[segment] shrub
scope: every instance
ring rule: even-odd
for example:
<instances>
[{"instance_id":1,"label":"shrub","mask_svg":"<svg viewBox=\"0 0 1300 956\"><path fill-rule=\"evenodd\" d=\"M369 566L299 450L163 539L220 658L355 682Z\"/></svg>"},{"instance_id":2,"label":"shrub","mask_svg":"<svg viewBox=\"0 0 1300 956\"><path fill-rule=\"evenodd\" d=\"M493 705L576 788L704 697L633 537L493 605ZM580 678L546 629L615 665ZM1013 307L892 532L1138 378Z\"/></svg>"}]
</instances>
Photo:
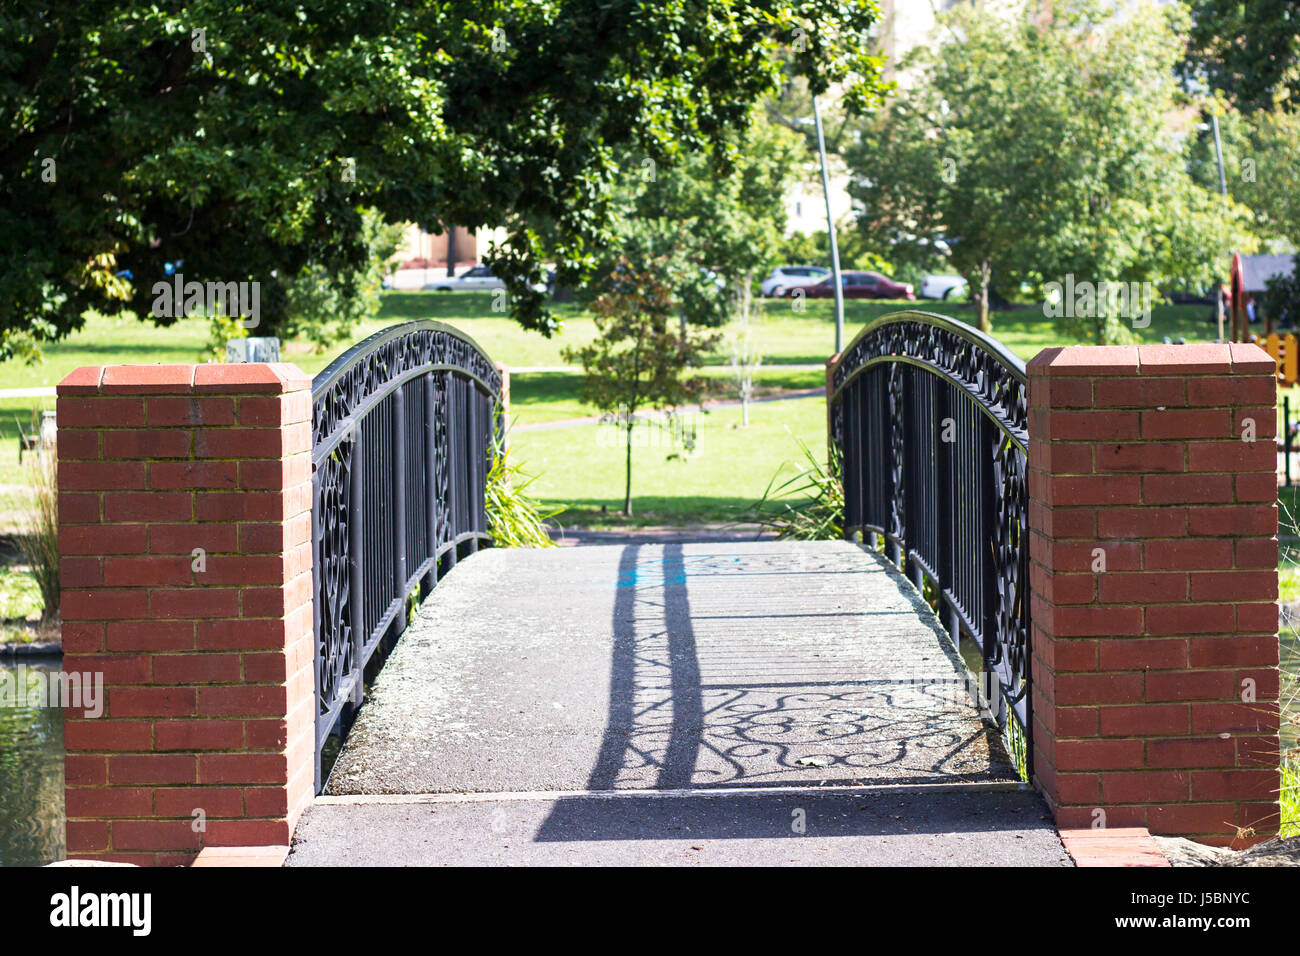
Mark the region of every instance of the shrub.
<instances>
[{"instance_id":1,"label":"shrub","mask_svg":"<svg viewBox=\"0 0 1300 956\"><path fill-rule=\"evenodd\" d=\"M32 464L26 477L31 487L32 496L28 511L22 520L17 540L18 546L36 581L43 601L42 624L54 620L58 613L60 600L57 499L57 452L54 446L32 456Z\"/></svg>"}]
</instances>

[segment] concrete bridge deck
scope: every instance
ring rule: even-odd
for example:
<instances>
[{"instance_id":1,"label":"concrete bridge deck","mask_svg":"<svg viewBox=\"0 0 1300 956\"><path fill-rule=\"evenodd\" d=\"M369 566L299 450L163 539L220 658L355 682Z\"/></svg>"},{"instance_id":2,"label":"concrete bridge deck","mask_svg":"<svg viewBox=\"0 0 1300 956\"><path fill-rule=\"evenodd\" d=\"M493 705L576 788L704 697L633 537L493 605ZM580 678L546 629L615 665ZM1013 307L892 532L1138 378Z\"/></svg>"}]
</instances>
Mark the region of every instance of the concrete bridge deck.
<instances>
[{"instance_id":1,"label":"concrete bridge deck","mask_svg":"<svg viewBox=\"0 0 1300 956\"><path fill-rule=\"evenodd\" d=\"M961 661L922 600L905 580L877 555L848 542L715 542L486 551L459 565L429 597L383 669L320 798L299 826L289 865L429 863L952 863L1069 864L1040 799L1018 783L999 742L969 703Z\"/></svg>"}]
</instances>

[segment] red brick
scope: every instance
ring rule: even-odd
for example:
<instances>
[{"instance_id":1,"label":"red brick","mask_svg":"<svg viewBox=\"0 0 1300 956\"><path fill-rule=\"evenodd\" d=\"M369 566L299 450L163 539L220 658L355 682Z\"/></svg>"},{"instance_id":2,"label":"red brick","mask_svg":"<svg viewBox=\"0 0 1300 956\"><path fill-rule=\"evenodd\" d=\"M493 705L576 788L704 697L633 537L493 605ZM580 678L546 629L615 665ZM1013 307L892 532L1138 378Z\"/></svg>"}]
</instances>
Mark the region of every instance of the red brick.
<instances>
[{"instance_id":1,"label":"red brick","mask_svg":"<svg viewBox=\"0 0 1300 956\"><path fill-rule=\"evenodd\" d=\"M173 397L157 397L146 399L147 422L153 427L182 426L215 426L236 424L234 398L177 396Z\"/></svg>"},{"instance_id":2,"label":"red brick","mask_svg":"<svg viewBox=\"0 0 1300 956\"><path fill-rule=\"evenodd\" d=\"M1276 600L1278 593L1278 575L1276 571L1219 571L1191 574L1191 598L1195 601L1225 601Z\"/></svg>"},{"instance_id":3,"label":"red brick","mask_svg":"<svg viewBox=\"0 0 1300 956\"><path fill-rule=\"evenodd\" d=\"M1194 475L1145 475L1141 477L1142 502L1147 505L1165 505L1230 501L1233 487L1231 475L1198 474Z\"/></svg>"},{"instance_id":4,"label":"red brick","mask_svg":"<svg viewBox=\"0 0 1300 956\"><path fill-rule=\"evenodd\" d=\"M234 524L175 524L171 525L151 525L148 530L148 552L154 554L191 554L196 549L201 549L209 554L236 551L238 546L238 531ZM199 502L204 501L204 496L199 496Z\"/></svg>"},{"instance_id":5,"label":"red brick","mask_svg":"<svg viewBox=\"0 0 1300 956\"><path fill-rule=\"evenodd\" d=\"M84 398L73 400L59 400L56 414L60 433L65 428L98 428L102 427L123 428L137 427L145 425L143 400L136 398Z\"/></svg>"},{"instance_id":6,"label":"red brick","mask_svg":"<svg viewBox=\"0 0 1300 956\"><path fill-rule=\"evenodd\" d=\"M152 722L145 720L114 720L102 718L64 720L64 743L68 752L81 751L116 752L149 750L152 746Z\"/></svg>"},{"instance_id":7,"label":"red brick","mask_svg":"<svg viewBox=\"0 0 1300 956\"><path fill-rule=\"evenodd\" d=\"M1100 407L1128 407L1147 409L1159 406L1181 406L1186 404L1187 389L1183 378L1177 377L1162 378L1151 377L1147 378L1123 378L1101 379L1096 382L1095 391L1096 405Z\"/></svg>"},{"instance_id":8,"label":"red brick","mask_svg":"<svg viewBox=\"0 0 1300 956\"><path fill-rule=\"evenodd\" d=\"M205 839L206 846L278 846L287 845L292 835L287 820L230 820L210 823Z\"/></svg>"},{"instance_id":9,"label":"red brick","mask_svg":"<svg viewBox=\"0 0 1300 956\"><path fill-rule=\"evenodd\" d=\"M154 803L155 811L159 817L184 818L192 822L195 818L195 810L201 810L207 818L230 817L241 817L244 812L243 791L237 788L199 787L171 787L155 790Z\"/></svg>"},{"instance_id":10,"label":"red brick","mask_svg":"<svg viewBox=\"0 0 1300 956\"><path fill-rule=\"evenodd\" d=\"M1136 604L1165 603L1185 600L1187 596L1187 575L1179 573L1108 572L1099 576L1099 601L1108 604Z\"/></svg>"},{"instance_id":11,"label":"red brick","mask_svg":"<svg viewBox=\"0 0 1300 956\"><path fill-rule=\"evenodd\" d=\"M136 461L60 461L58 467L58 483L60 491L99 491L142 490L146 489L146 467L144 462Z\"/></svg>"},{"instance_id":12,"label":"red brick","mask_svg":"<svg viewBox=\"0 0 1300 956\"><path fill-rule=\"evenodd\" d=\"M1144 674L1088 674L1080 673L1057 675L1055 681L1055 694L1057 706L1091 704L1131 703L1142 700Z\"/></svg>"},{"instance_id":13,"label":"red brick","mask_svg":"<svg viewBox=\"0 0 1300 956\"><path fill-rule=\"evenodd\" d=\"M61 526L72 524L99 523L100 519L100 495L96 493L85 493L79 494L60 490L58 497L58 520Z\"/></svg>"},{"instance_id":14,"label":"red brick","mask_svg":"<svg viewBox=\"0 0 1300 956\"><path fill-rule=\"evenodd\" d=\"M109 781L114 784L174 784L195 782L197 758L192 755L150 754L109 755Z\"/></svg>"},{"instance_id":15,"label":"red brick","mask_svg":"<svg viewBox=\"0 0 1300 956\"><path fill-rule=\"evenodd\" d=\"M1272 503L1276 502L1278 493L1275 474L1254 473L1235 476L1234 487L1236 501L1243 503L1252 502Z\"/></svg>"},{"instance_id":16,"label":"red brick","mask_svg":"<svg viewBox=\"0 0 1300 956\"><path fill-rule=\"evenodd\" d=\"M110 687L108 691L109 704L108 712L113 718L156 716L189 716L195 712L196 700L196 691L192 688L152 687Z\"/></svg>"},{"instance_id":17,"label":"red brick","mask_svg":"<svg viewBox=\"0 0 1300 956\"><path fill-rule=\"evenodd\" d=\"M150 592L151 607L154 617L160 619L199 619L236 617L239 612L239 591L235 588L213 588L200 585L182 589L156 589ZM202 580L202 575L198 575L196 580Z\"/></svg>"},{"instance_id":18,"label":"red brick","mask_svg":"<svg viewBox=\"0 0 1300 956\"><path fill-rule=\"evenodd\" d=\"M1137 476L1123 475L1101 475L1097 476L1075 476L1055 477L1049 478L1046 500L1049 505L1111 505L1136 504L1140 499L1140 484Z\"/></svg>"},{"instance_id":19,"label":"red brick","mask_svg":"<svg viewBox=\"0 0 1300 956\"><path fill-rule=\"evenodd\" d=\"M154 662L153 681L157 684L191 684L232 683L240 680L241 664L239 654L207 654L159 655Z\"/></svg>"},{"instance_id":20,"label":"red brick","mask_svg":"<svg viewBox=\"0 0 1300 956\"><path fill-rule=\"evenodd\" d=\"M58 455L61 460L72 460L76 459L87 460L99 458L100 453L99 444L100 431L92 430L73 429L66 427L58 427L57 448Z\"/></svg>"},{"instance_id":21,"label":"red brick","mask_svg":"<svg viewBox=\"0 0 1300 956\"><path fill-rule=\"evenodd\" d=\"M286 713L287 699L286 688L282 685L253 685L226 687L204 687L199 690L199 713L204 716L276 716Z\"/></svg>"},{"instance_id":22,"label":"red brick","mask_svg":"<svg viewBox=\"0 0 1300 956\"><path fill-rule=\"evenodd\" d=\"M194 623L186 621L151 621L111 622L107 629L107 649L111 651L170 651L194 649Z\"/></svg>"},{"instance_id":23,"label":"red brick","mask_svg":"<svg viewBox=\"0 0 1300 956\"><path fill-rule=\"evenodd\" d=\"M1265 377L1241 376L1223 376L1219 377L1190 377L1187 382L1188 404L1196 406L1219 406L1272 404L1276 402L1276 384Z\"/></svg>"},{"instance_id":24,"label":"red brick","mask_svg":"<svg viewBox=\"0 0 1300 956\"><path fill-rule=\"evenodd\" d=\"M59 563L60 584L64 588L83 588L100 586L104 583L100 557L80 557L68 555L62 558Z\"/></svg>"},{"instance_id":25,"label":"red brick","mask_svg":"<svg viewBox=\"0 0 1300 956\"><path fill-rule=\"evenodd\" d=\"M193 380L195 391L211 394L275 393L309 390L311 386L311 378L292 365L281 363L243 363L239 364L208 364L197 366Z\"/></svg>"},{"instance_id":26,"label":"red brick","mask_svg":"<svg viewBox=\"0 0 1300 956\"><path fill-rule=\"evenodd\" d=\"M1165 803L1188 800L1189 791L1189 774L1185 772L1155 771L1125 773L1105 773L1101 775L1101 803Z\"/></svg>"},{"instance_id":27,"label":"red brick","mask_svg":"<svg viewBox=\"0 0 1300 956\"><path fill-rule=\"evenodd\" d=\"M1234 800L1267 801L1277 798L1279 784L1279 773L1274 770L1211 770L1194 772L1191 776L1192 799L1197 801L1214 800Z\"/></svg>"},{"instance_id":28,"label":"red brick","mask_svg":"<svg viewBox=\"0 0 1300 956\"><path fill-rule=\"evenodd\" d=\"M68 820L65 827L66 847L69 857L76 858L89 851L106 850L109 844L109 823L102 821Z\"/></svg>"},{"instance_id":29,"label":"red brick","mask_svg":"<svg viewBox=\"0 0 1300 956\"><path fill-rule=\"evenodd\" d=\"M62 625L62 644L65 655L72 654L97 652L105 649L105 624L101 622L84 622L64 621Z\"/></svg>"},{"instance_id":30,"label":"red brick","mask_svg":"<svg viewBox=\"0 0 1300 956\"><path fill-rule=\"evenodd\" d=\"M251 787L244 790L244 797L247 817L260 817L286 816L288 812L288 801L285 789L280 787Z\"/></svg>"},{"instance_id":31,"label":"red brick","mask_svg":"<svg viewBox=\"0 0 1300 956\"><path fill-rule=\"evenodd\" d=\"M231 620L227 621L201 621L197 623L197 647L206 650L272 649L283 648L287 639L286 623L282 620Z\"/></svg>"},{"instance_id":32,"label":"red brick","mask_svg":"<svg viewBox=\"0 0 1300 956\"><path fill-rule=\"evenodd\" d=\"M1198 604L1194 605L1157 605L1146 608L1146 633L1153 635L1182 635L1205 633L1227 633L1233 630L1234 613L1231 605Z\"/></svg>"},{"instance_id":33,"label":"red brick","mask_svg":"<svg viewBox=\"0 0 1300 956\"><path fill-rule=\"evenodd\" d=\"M137 430L108 430L104 432L103 455L109 459L135 459L184 458L189 456L191 451L191 432L183 430L168 430L153 428Z\"/></svg>"},{"instance_id":34,"label":"red brick","mask_svg":"<svg viewBox=\"0 0 1300 956\"><path fill-rule=\"evenodd\" d=\"M187 584L193 581L189 558L178 557L109 557L104 560L104 584L112 586L127 586L140 587Z\"/></svg>"},{"instance_id":35,"label":"red brick","mask_svg":"<svg viewBox=\"0 0 1300 956\"><path fill-rule=\"evenodd\" d=\"M65 808L68 819L82 819L134 817L150 817L153 811L153 790L146 788L111 787L107 788L67 788L65 798Z\"/></svg>"},{"instance_id":36,"label":"red brick","mask_svg":"<svg viewBox=\"0 0 1300 956\"><path fill-rule=\"evenodd\" d=\"M238 463L227 461L162 461L149 463L149 482L153 489L206 489L227 490L236 488L238 483Z\"/></svg>"},{"instance_id":37,"label":"red brick","mask_svg":"<svg viewBox=\"0 0 1300 956\"><path fill-rule=\"evenodd\" d=\"M206 585L239 585L243 586L266 585L281 585L285 579L285 562L282 557L269 555L212 557L206 561L206 570L195 579Z\"/></svg>"},{"instance_id":38,"label":"red brick","mask_svg":"<svg viewBox=\"0 0 1300 956\"><path fill-rule=\"evenodd\" d=\"M143 618L148 616L148 592L137 590L112 590L100 588L91 590L75 589L64 589L60 604L60 614L65 621L86 620L117 620L133 618Z\"/></svg>"},{"instance_id":39,"label":"red brick","mask_svg":"<svg viewBox=\"0 0 1300 956\"><path fill-rule=\"evenodd\" d=\"M1232 766L1235 760L1235 748L1233 740L1217 737L1205 738L1182 738L1147 741L1147 765L1151 767L1182 768Z\"/></svg>"},{"instance_id":40,"label":"red brick","mask_svg":"<svg viewBox=\"0 0 1300 956\"><path fill-rule=\"evenodd\" d=\"M237 459L242 460L253 458L281 458L287 453L284 428L230 428L225 429L206 429L195 432L194 455L198 458Z\"/></svg>"},{"instance_id":41,"label":"red brick","mask_svg":"<svg viewBox=\"0 0 1300 956\"><path fill-rule=\"evenodd\" d=\"M1188 510L1190 533L1194 535L1218 535L1225 536L1260 535L1271 536L1277 533L1277 511L1275 506L1230 506L1194 507Z\"/></svg>"},{"instance_id":42,"label":"red brick","mask_svg":"<svg viewBox=\"0 0 1300 956\"><path fill-rule=\"evenodd\" d=\"M113 843L116 850L198 849L203 843L203 834L194 831L190 820L151 820L147 821L116 821L113 826Z\"/></svg>"},{"instance_id":43,"label":"red brick","mask_svg":"<svg viewBox=\"0 0 1300 956\"><path fill-rule=\"evenodd\" d=\"M1178 672L1152 671L1145 674L1145 699L1150 702L1208 700L1225 701L1235 699L1237 692L1234 672L1226 671L1198 671Z\"/></svg>"},{"instance_id":44,"label":"red brick","mask_svg":"<svg viewBox=\"0 0 1300 956\"><path fill-rule=\"evenodd\" d=\"M1145 507L1106 509L1097 512L1097 535L1102 538L1143 538L1180 537L1187 532L1187 513L1184 507Z\"/></svg>"},{"instance_id":45,"label":"red brick","mask_svg":"<svg viewBox=\"0 0 1300 956\"><path fill-rule=\"evenodd\" d=\"M1153 640L1129 639L1102 641L1100 648L1100 670L1111 671L1185 668L1188 664L1188 651L1186 641L1180 638L1151 639Z\"/></svg>"},{"instance_id":46,"label":"red brick","mask_svg":"<svg viewBox=\"0 0 1300 956\"><path fill-rule=\"evenodd\" d=\"M1111 442L1096 445L1096 469L1097 473L1114 472L1184 472L1185 444L1176 442L1150 442L1116 443Z\"/></svg>"},{"instance_id":47,"label":"red brick","mask_svg":"<svg viewBox=\"0 0 1300 956\"><path fill-rule=\"evenodd\" d=\"M1150 829L1153 834L1188 834L1235 833L1236 807L1232 804L1173 804L1169 805L1155 805L1150 808L1148 817Z\"/></svg>"},{"instance_id":48,"label":"red brick","mask_svg":"<svg viewBox=\"0 0 1300 956\"><path fill-rule=\"evenodd\" d=\"M1222 571L1232 567L1233 550L1231 541L1219 539L1148 540L1144 545L1145 567L1149 570L1203 570Z\"/></svg>"},{"instance_id":49,"label":"red brick","mask_svg":"<svg viewBox=\"0 0 1300 956\"><path fill-rule=\"evenodd\" d=\"M1274 539L1240 539L1235 542L1236 549L1235 566L1240 569L1247 569L1264 568L1275 569L1278 565L1278 542Z\"/></svg>"},{"instance_id":50,"label":"red brick","mask_svg":"<svg viewBox=\"0 0 1300 956\"><path fill-rule=\"evenodd\" d=\"M1141 412L1141 437L1145 439L1206 439L1235 437L1232 432L1232 418L1226 409L1167 409L1163 410L1145 410Z\"/></svg>"},{"instance_id":51,"label":"red brick","mask_svg":"<svg viewBox=\"0 0 1300 956\"><path fill-rule=\"evenodd\" d=\"M1265 603L1241 604L1236 605L1237 633L1261 633L1272 635L1277 633L1279 620L1279 609L1276 600Z\"/></svg>"},{"instance_id":52,"label":"red brick","mask_svg":"<svg viewBox=\"0 0 1300 956\"><path fill-rule=\"evenodd\" d=\"M1147 736L1159 734L1186 734L1189 729L1189 706L1184 704L1161 705L1147 704L1130 705L1100 708L1100 728L1102 736Z\"/></svg>"},{"instance_id":53,"label":"red brick","mask_svg":"<svg viewBox=\"0 0 1300 956\"><path fill-rule=\"evenodd\" d=\"M118 365L105 367L99 390L107 394L117 393L126 394L184 394L189 391L194 377L195 365Z\"/></svg>"},{"instance_id":54,"label":"red brick","mask_svg":"<svg viewBox=\"0 0 1300 956\"><path fill-rule=\"evenodd\" d=\"M1231 703L1195 703L1191 705L1193 733L1253 732L1277 731L1280 725L1280 718L1276 704L1235 702Z\"/></svg>"},{"instance_id":55,"label":"red brick","mask_svg":"<svg viewBox=\"0 0 1300 956\"><path fill-rule=\"evenodd\" d=\"M286 757L281 754L204 754L199 757L200 782L222 784L262 784L283 783L287 781L288 765Z\"/></svg>"},{"instance_id":56,"label":"red brick","mask_svg":"<svg viewBox=\"0 0 1300 956\"><path fill-rule=\"evenodd\" d=\"M188 721L159 721L156 725L156 750L161 751L179 750L194 751L217 750L239 750L243 745L243 728L239 721L192 720Z\"/></svg>"},{"instance_id":57,"label":"red brick","mask_svg":"<svg viewBox=\"0 0 1300 956\"><path fill-rule=\"evenodd\" d=\"M267 750L282 751L287 744L287 722L281 719L244 720L245 747L251 751Z\"/></svg>"},{"instance_id":58,"label":"red brick","mask_svg":"<svg viewBox=\"0 0 1300 956\"><path fill-rule=\"evenodd\" d=\"M1142 624L1142 609L1138 607L1103 607L1094 605L1078 607L1065 606L1051 608L1050 619L1053 633L1062 636L1080 637L1085 636L1106 636L1136 634L1140 633Z\"/></svg>"},{"instance_id":59,"label":"red brick","mask_svg":"<svg viewBox=\"0 0 1300 956\"><path fill-rule=\"evenodd\" d=\"M1276 448L1272 440L1243 441L1239 439L1234 441L1211 442L1191 442L1188 446L1188 467L1191 472L1233 472L1266 471L1272 474L1276 468Z\"/></svg>"},{"instance_id":60,"label":"red brick","mask_svg":"<svg viewBox=\"0 0 1300 956\"><path fill-rule=\"evenodd\" d=\"M69 753L64 757L64 768L65 782L68 787L79 786L101 786L107 783L107 757L100 755Z\"/></svg>"},{"instance_id":61,"label":"red brick","mask_svg":"<svg viewBox=\"0 0 1300 956\"><path fill-rule=\"evenodd\" d=\"M1143 742L1139 740L1060 740L1056 745L1057 767L1058 771L1124 769L1139 768L1143 766Z\"/></svg>"}]
</instances>

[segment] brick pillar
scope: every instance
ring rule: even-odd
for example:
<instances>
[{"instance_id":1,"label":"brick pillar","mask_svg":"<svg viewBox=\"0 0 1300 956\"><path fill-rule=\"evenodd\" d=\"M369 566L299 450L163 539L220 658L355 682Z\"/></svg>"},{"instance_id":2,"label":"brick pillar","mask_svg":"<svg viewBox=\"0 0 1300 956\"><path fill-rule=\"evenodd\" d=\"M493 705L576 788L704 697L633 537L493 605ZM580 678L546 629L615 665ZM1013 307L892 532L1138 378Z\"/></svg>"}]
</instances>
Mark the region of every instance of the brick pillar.
<instances>
[{"instance_id":1,"label":"brick pillar","mask_svg":"<svg viewBox=\"0 0 1300 956\"><path fill-rule=\"evenodd\" d=\"M102 674L107 699L100 716L65 710L67 837L69 858L108 858L144 864L185 863L204 846L287 845L295 822L312 797L314 688L311 568L311 380L288 364L81 367L58 385L59 502L64 672Z\"/></svg>"},{"instance_id":2,"label":"brick pillar","mask_svg":"<svg viewBox=\"0 0 1300 956\"><path fill-rule=\"evenodd\" d=\"M1062 827L1139 826L1222 845L1248 827L1259 837L1278 828L1279 674L1274 362L1254 344L1052 348L1030 361L1029 465L1035 777Z\"/></svg>"}]
</instances>

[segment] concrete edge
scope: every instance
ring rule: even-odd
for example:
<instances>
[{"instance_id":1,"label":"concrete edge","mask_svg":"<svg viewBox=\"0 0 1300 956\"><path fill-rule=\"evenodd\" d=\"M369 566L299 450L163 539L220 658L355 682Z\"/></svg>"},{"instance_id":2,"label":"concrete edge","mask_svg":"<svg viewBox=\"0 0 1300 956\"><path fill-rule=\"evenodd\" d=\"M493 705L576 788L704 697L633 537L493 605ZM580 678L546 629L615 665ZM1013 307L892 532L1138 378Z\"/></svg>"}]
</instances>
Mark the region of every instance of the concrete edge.
<instances>
[{"instance_id":1,"label":"concrete edge","mask_svg":"<svg viewBox=\"0 0 1300 956\"><path fill-rule=\"evenodd\" d=\"M192 863L191 867L283 867L290 850L290 846L253 846L251 847L204 847Z\"/></svg>"},{"instance_id":2,"label":"concrete edge","mask_svg":"<svg viewBox=\"0 0 1300 956\"><path fill-rule=\"evenodd\" d=\"M1170 863L1145 827L1126 828L1072 829L1059 829L1061 841L1068 854L1078 867L1171 867Z\"/></svg>"},{"instance_id":3,"label":"concrete edge","mask_svg":"<svg viewBox=\"0 0 1300 956\"><path fill-rule=\"evenodd\" d=\"M627 788L614 790L497 791L388 794L340 794L316 796L313 805L332 805L427 804L574 800L663 799L708 797L717 798L754 797L788 795L831 795L914 792L1016 792L1032 790L1023 782L994 780L893 784L868 784L857 786L817 786L729 787L653 790Z\"/></svg>"},{"instance_id":4,"label":"concrete edge","mask_svg":"<svg viewBox=\"0 0 1300 956\"><path fill-rule=\"evenodd\" d=\"M0 644L0 659L8 659L19 660L33 658L58 657L62 655L62 649L61 642L43 642L21 643L7 642Z\"/></svg>"}]
</instances>

